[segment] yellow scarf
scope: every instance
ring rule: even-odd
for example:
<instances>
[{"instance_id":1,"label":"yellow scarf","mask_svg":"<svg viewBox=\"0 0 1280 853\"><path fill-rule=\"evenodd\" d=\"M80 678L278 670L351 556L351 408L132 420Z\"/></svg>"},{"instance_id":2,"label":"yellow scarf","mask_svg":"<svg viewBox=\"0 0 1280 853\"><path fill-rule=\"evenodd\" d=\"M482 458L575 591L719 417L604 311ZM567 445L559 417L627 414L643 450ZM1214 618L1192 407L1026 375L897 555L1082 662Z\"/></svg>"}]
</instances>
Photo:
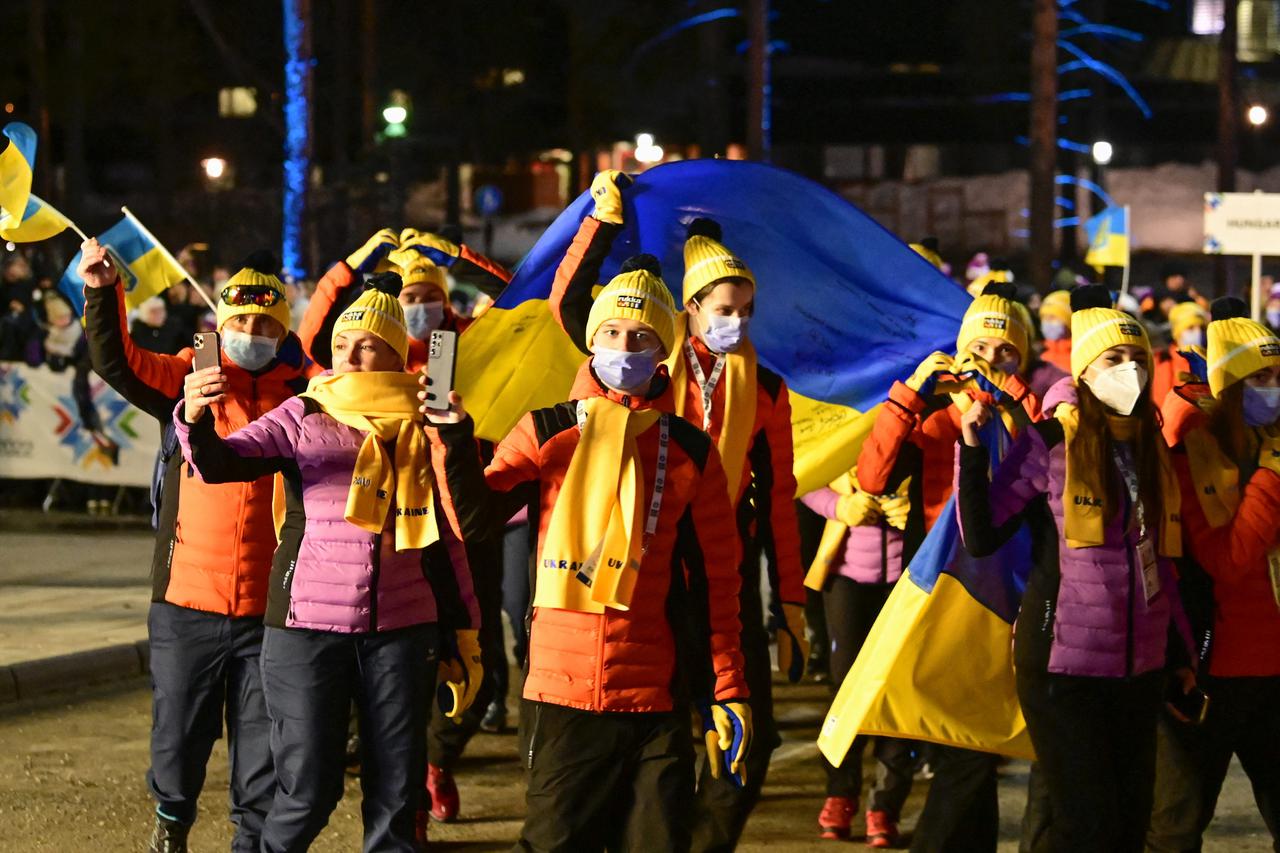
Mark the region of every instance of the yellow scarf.
<instances>
[{"instance_id":1,"label":"yellow scarf","mask_svg":"<svg viewBox=\"0 0 1280 853\"><path fill-rule=\"evenodd\" d=\"M757 398L757 357L749 340L744 340L737 352L724 355L725 367L721 381L725 387L725 412L719 436L714 436L728 480L730 500L736 507L756 416ZM675 414L687 418L689 374L691 370L684 353L686 341L689 337L689 315L683 312L676 318L676 344L666 362L674 391ZM710 412L704 412L704 418L710 420ZM704 426L695 421L695 426Z\"/></svg>"},{"instance_id":2,"label":"yellow scarf","mask_svg":"<svg viewBox=\"0 0 1280 853\"><path fill-rule=\"evenodd\" d=\"M1079 459L1079 445L1074 441L1079 424L1079 411L1075 405L1060 404L1055 415L1063 427L1066 446L1066 477L1063 497L1064 535L1070 548L1079 548L1103 545L1105 538L1106 496L1098 493L1083 475L1095 461ZM1163 440L1157 440L1163 515L1159 527L1158 551L1163 557L1181 556L1180 493L1168 450ZM1115 417L1109 420L1113 435L1120 440L1126 440L1125 431L1133 432L1135 420Z\"/></svg>"},{"instance_id":3,"label":"yellow scarf","mask_svg":"<svg viewBox=\"0 0 1280 853\"><path fill-rule=\"evenodd\" d=\"M633 411L604 397L594 397L583 402L586 415L579 440L552 510L538 565L534 606L600 613L607 607L628 610L642 558L645 509L640 496L644 477L635 437L656 423L661 413L655 410Z\"/></svg>"},{"instance_id":4,"label":"yellow scarf","mask_svg":"<svg viewBox=\"0 0 1280 853\"><path fill-rule=\"evenodd\" d=\"M1227 525L1233 518L1241 500L1240 489L1240 473L1237 465L1221 448L1217 441L1205 426L1201 426L1187 432L1183 440L1187 453L1191 476L1200 505L1210 525L1215 528ZM1280 430L1274 425L1262 428L1252 428L1253 433L1261 440L1274 435Z\"/></svg>"},{"instance_id":5,"label":"yellow scarf","mask_svg":"<svg viewBox=\"0 0 1280 853\"><path fill-rule=\"evenodd\" d=\"M417 397L418 376L397 371L379 371L315 376L304 395L319 404L325 413L339 422L367 433L358 452L345 510L345 520L369 532L382 533L394 494L396 551L425 548L440 538L435 513L428 443L422 429ZM382 442L395 441L394 464Z\"/></svg>"}]
</instances>

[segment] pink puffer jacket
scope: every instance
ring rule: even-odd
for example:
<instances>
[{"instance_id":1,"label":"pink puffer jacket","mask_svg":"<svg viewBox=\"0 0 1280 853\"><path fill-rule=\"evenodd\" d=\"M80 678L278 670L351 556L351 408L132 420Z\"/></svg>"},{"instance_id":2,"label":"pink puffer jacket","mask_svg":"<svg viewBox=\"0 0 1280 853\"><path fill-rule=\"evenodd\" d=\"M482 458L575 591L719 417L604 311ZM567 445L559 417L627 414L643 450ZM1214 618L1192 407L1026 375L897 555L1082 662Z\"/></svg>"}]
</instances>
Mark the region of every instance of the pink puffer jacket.
<instances>
[{"instance_id":1,"label":"pink puffer jacket","mask_svg":"<svg viewBox=\"0 0 1280 853\"><path fill-rule=\"evenodd\" d=\"M207 482L229 482L280 471L285 481L286 515L274 561L265 621L268 625L343 633L383 631L439 621L452 628L480 627L480 616L464 548L447 523L436 493L442 541L426 549L401 552L394 551L394 515L388 512L388 527L376 536L344 520L345 507L356 456L365 434L328 416L312 401L296 396L223 440L208 426L208 417L190 428L183 420L181 403L175 413L175 424L184 457Z\"/></svg>"}]
</instances>

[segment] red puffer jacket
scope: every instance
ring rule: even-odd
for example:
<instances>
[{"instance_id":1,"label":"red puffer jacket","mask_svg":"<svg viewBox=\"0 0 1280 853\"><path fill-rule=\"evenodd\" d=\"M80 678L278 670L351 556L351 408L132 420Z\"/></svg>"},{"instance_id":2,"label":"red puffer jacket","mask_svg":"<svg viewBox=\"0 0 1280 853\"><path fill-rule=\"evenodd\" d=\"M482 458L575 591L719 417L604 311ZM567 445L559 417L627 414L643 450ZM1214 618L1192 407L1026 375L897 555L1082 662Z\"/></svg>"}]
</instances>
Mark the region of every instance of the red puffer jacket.
<instances>
[{"instance_id":1,"label":"red puffer jacket","mask_svg":"<svg viewBox=\"0 0 1280 853\"><path fill-rule=\"evenodd\" d=\"M663 498L655 535L644 555L629 611L610 609L598 614L542 607L533 610L524 698L595 712L664 712L674 708L673 686L682 675L696 682L708 665L713 671L705 691L718 701L747 697L740 650L738 542L724 474L716 449L704 433L679 418L671 417L669 457ZM481 475L468 421L431 430L438 484L448 491L452 519L464 539L497 535L519 506L531 503L540 520L540 545L580 436L573 402L527 414L497 448L493 462ZM572 394L576 400L602 395L637 410L653 408L671 411L669 388L651 400L622 395L600 386L586 362L580 370ZM636 437L645 479L641 494L652 494L660 427L656 424ZM677 660L690 668L677 673Z\"/></svg>"}]
</instances>

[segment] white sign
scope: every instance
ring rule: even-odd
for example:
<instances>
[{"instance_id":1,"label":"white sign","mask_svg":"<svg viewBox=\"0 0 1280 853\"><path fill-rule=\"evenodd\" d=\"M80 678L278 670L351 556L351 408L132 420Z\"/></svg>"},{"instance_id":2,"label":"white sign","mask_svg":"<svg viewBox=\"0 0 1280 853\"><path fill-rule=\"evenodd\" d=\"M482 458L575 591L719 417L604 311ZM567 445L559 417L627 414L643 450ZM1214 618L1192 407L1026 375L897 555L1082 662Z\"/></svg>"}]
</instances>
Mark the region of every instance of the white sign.
<instances>
[{"instance_id":1,"label":"white sign","mask_svg":"<svg viewBox=\"0 0 1280 853\"><path fill-rule=\"evenodd\" d=\"M1208 254L1251 255L1269 256L1280 255L1280 194L1258 193L1206 193L1204 197L1204 252Z\"/></svg>"},{"instance_id":2,"label":"white sign","mask_svg":"<svg viewBox=\"0 0 1280 853\"><path fill-rule=\"evenodd\" d=\"M0 363L0 478L60 478L95 484L149 487L159 443L160 429L155 419L128 404L100 378L91 374L89 380L91 397L102 428L98 438L82 426L72 391L73 371L54 372L45 367L32 368L22 363Z\"/></svg>"}]
</instances>

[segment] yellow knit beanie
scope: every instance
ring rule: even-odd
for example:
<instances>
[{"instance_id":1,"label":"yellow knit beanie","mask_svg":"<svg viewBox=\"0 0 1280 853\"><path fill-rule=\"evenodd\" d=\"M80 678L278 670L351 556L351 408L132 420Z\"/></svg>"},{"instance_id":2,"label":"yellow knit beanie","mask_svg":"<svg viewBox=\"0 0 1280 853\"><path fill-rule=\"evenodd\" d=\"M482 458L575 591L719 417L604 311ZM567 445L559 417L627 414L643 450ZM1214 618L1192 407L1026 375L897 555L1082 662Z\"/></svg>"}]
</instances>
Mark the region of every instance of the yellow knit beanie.
<instances>
[{"instance_id":1,"label":"yellow knit beanie","mask_svg":"<svg viewBox=\"0 0 1280 853\"><path fill-rule=\"evenodd\" d=\"M401 287L401 278L396 272L377 273L366 281L365 289L353 303L340 314L333 327L332 340L336 340L341 333L354 330L366 331L380 338L395 350L402 360L407 360L408 350L408 338L403 309L397 298Z\"/></svg>"},{"instance_id":2,"label":"yellow knit beanie","mask_svg":"<svg viewBox=\"0 0 1280 853\"><path fill-rule=\"evenodd\" d=\"M742 279L755 286L755 278L746 263L727 249L721 242L721 229L717 222L700 217L689 224L683 253L685 268L682 291L683 304L687 304L704 288L723 279Z\"/></svg>"},{"instance_id":3,"label":"yellow knit beanie","mask_svg":"<svg viewBox=\"0 0 1280 853\"><path fill-rule=\"evenodd\" d=\"M1189 301L1176 304L1170 311L1168 317L1170 324L1170 333L1176 343L1182 332L1195 325L1205 326L1210 322L1209 314L1197 302Z\"/></svg>"},{"instance_id":4,"label":"yellow knit beanie","mask_svg":"<svg viewBox=\"0 0 1280 853\"><path fill-rule=\"evenodd\" d=\"M226 282L219 294L216 313L217 327L220 331L225 322L232 317L241 315L264 314L277 320L286 332L291 327L291 316L283 282L276 275L279 265L274 255L269 250L259 250L246 258L241 269Z\"/></svg>"},{"instance_id":5,"label":"yellow knit beanie","mask_svg":"<svg viewBox=\"0 0 1280 853\"><path fill-rule=\"evenodd\" d=\"M1207 330L1207 356L1210 390L1216 398L1227 388L1261 369L1280 365L1280 340L1269 327L1247 318L1248 309L1243 301L1233 297L1227 297L1214 301L1212 313L1213 321L1209 323Z\"/></svg>"},{"instance_id":6,"label":"yellow knit beanie","mask_svg":"<svg viewBox=\"0 0 1280 853\"><path fill-rule=\"evenodd\" d=\"M1147 350L1150 365L1151 345L1143 324L1128 314L1110 307L1112 303L1110 292L1102 285L1089 285L1076 288L1071 295L1071 327L1072 337L1071 370L1073 379L1079 379L1093 361L1110 348L1122 345L1137 346Z\"/></svg>"},{"instance_id":7,"label":"yellow knit beanie","mask_svg":"<svg viewBox=\"0 0 1280 853\"><path fill-rule=\"evenodd\" d=\"M416 284L429 284L437 286L447 295L450 291L448 278L445 268L438 265L418 251L407 249L398 249L387 256L400 272L403 288Z\"/></svg>"},{"instance_id":8,"label":"yellow knit beanie","mask_svg":"<svg viewBox=\"0 0 1280 853\"><path fill-rule=\"evenodd\" d=\"M963 355L974 340L980 338L994 338L1006 341L1016 348L1019 354L1019 367L1026 367L1030 354L1030 315L1026 308L1013 297L1011 284L988 283L983 293L975 298L965 313L956 342L957 352Z\"/></svg>"},{"instance_id":9,"label":"yellow knit beanie","mask_svg":"<svg viewBox=\"0 0 1280 853\"><path fill-rule=\"evenodd\" d=\"M1046 295L1042 301L1039 313L1041 320L1052 318L1056 319L1065 324L1069 324L1071 316L1070 292L1066 290L1057 290Z\"/></svg>"},{"instance_id":10,"label":"yellow knit beanie","mask_svg":"<svg viewBox=\"0 0 1280 853\"><path fill-rule=\"evenodd\" d=\"M673 296L661 276L659 263L653 255L640 254L624 262L621 271L596 295L589 314L586 330L586 343L590 346L596 332L605 321L616 319L628 319L644 323L653 329L668 354L675 348L674 320L676 308Z\"/></svg>"}]
</instances>

